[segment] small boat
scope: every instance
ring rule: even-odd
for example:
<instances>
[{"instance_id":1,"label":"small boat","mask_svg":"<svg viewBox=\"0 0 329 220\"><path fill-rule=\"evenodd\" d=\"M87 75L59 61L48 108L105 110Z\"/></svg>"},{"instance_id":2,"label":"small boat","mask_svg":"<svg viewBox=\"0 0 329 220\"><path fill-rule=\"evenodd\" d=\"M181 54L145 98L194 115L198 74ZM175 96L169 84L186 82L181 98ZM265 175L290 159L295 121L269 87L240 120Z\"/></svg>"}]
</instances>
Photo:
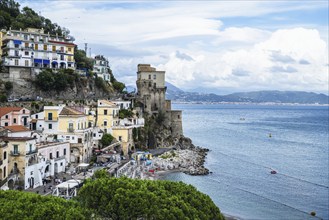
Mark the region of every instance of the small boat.
<instances>
[{"instance_id":1,"label":"small boat","mask_svg":"<svg viewBox=\"0 0 329 220\"><path fill-rule=\"evenodd\" d=\"M273 174L277 174L278 173L274 170L273 170L269 173Z\"/></svg>"},{"instance_id":2,"label":"small boat","mask_svg":"<svg viewBox=\"0 0 329 220\"><path fill-rule=\"evenodd\" d=\"M270 134L269 132L269 138L273 137L272 136L271 132Z\"/></svg>"}]
</instances>

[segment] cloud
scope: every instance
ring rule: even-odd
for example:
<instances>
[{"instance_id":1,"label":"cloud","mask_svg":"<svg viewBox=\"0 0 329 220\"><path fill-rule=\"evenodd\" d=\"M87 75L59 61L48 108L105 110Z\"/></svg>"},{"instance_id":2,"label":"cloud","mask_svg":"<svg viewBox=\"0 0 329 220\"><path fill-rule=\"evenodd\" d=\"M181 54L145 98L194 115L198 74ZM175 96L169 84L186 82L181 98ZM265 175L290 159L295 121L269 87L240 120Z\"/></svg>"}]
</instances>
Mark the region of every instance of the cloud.
<instances>
[{"instance_id":1,"label":"cloud","mask_svg":"<svg viewBox=\"0 0 329 220\"><path fill-rule=\"evenodd\" d=\"M184 60L190 61L194 61L192 57L184 53L182 53L178 51L176 51L176 54L175 54L177 58Z\"/></svg>"},{"instance_id":2,"label":"cloud","mask_svg":"<svg viewBox=\"0 0 329 220\"><path fill-rule=\"evenodd\" d=\"M283 73L281 72L291 73L298 72L298 70L291 66L285 66L287 67L281 66L274 66L270 68L270 71L273 73Z\"/></svg>"},{"instance_id":3,"label":"cloud","mask_svg":"<svg viewBox=\"0 0 329 220\"><path fill-rule=\"evenodd\" d=\"M239 76L249 76L250 74L250 72L239 68L235 69L232 70L232 75Z\"/></svg>"},{"instance_id":4,"label":"cloud","mask_svg":"<svg viewBox=\"0 0 329 220\"><path fill-rule=\"evenodd\" d=\"M299 64L306 65L312 64L310 62L304 59L302 59L299 61Z\"/></svg>"},{"instance_id":5,"label":"cloud","mask_svg":"<svg viewBox=\"0 0 329 220\"><path fill-rule=\"evenodd\" d=\"M275 62L288 63L293 63L296 61L293 58L288 55L284 55L279 51L273 51L271 55L271 60Z\"/></svg>"}]
</instances>

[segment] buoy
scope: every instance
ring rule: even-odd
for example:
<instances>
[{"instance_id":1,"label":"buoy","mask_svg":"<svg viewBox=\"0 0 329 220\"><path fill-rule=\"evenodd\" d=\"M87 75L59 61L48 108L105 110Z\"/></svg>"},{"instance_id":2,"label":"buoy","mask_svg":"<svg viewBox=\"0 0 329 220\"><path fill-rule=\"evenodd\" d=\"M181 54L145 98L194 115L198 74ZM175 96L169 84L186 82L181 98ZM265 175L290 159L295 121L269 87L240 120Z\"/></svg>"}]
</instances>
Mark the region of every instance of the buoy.
<instances>
[{"instance_id":1,"label":"buoy","mask_svg":"<svg viewBox=\"0 0 329 220\"><path fill-rule=\"evenodd\" d=\"M314 211L313 211L309 214L312 216L316 216L316 212Z\"/></svg>"}]
</instances>

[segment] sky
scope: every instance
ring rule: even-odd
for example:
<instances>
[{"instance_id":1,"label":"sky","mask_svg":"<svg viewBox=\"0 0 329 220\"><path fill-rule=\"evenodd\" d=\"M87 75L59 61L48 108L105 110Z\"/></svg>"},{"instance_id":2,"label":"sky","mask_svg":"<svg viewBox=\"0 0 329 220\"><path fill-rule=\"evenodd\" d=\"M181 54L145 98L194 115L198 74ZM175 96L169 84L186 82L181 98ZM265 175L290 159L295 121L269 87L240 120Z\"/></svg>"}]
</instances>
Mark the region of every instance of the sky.
<instances>
[{"instance_id":1,"label":"sky","mask_svg":"<svg viewBox=\"0 0 329 220\"><path fill-rule=\"evenodd\" d=\"M328 71L329 67L328 52L328 12L329 8L328 1L305 0L293 1L160 1L119 1L19 0L20 6L27 6L61 26L68 28L74 37L79 49L84 49L84 43L88 43L88 55L94 56L100 54L108 58L115 77L129 86L135 86L137 66L140 63L148 63L160 70L166 71L166 80L184 91L194 91L208 93L226 94L236 92L267 90L296 91L307 91L328 94Z\"/></svg>"}]
</instances>

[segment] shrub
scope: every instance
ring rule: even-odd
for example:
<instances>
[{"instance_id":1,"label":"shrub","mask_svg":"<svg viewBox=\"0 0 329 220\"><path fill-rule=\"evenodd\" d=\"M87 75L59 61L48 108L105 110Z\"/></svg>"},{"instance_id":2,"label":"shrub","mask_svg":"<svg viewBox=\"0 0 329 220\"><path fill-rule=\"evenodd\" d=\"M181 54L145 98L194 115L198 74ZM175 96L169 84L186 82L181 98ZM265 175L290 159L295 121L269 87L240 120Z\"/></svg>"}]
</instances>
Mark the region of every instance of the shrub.
<instances>
[{"instance_id":1,"label":"shrub","mask_svg":"<svg viewBox=\"0 0 329 220\"><path fill-rule=\"evenodd\" d=\"M8 81L5 83L5 89L8 91L12 89L13 87L13 83Z\"/></svg>"},{"instance_id":2,"label":"shrub","mask_svg":"<svg viewBox=\"0 0 329 220\"><path fill-rule=\"evenodd\" d=\"M111 134L106 133L106 134L103 135L100 141L101 144L105 147L111 144L114 138Z\"/></svg>"}]
</instances>

